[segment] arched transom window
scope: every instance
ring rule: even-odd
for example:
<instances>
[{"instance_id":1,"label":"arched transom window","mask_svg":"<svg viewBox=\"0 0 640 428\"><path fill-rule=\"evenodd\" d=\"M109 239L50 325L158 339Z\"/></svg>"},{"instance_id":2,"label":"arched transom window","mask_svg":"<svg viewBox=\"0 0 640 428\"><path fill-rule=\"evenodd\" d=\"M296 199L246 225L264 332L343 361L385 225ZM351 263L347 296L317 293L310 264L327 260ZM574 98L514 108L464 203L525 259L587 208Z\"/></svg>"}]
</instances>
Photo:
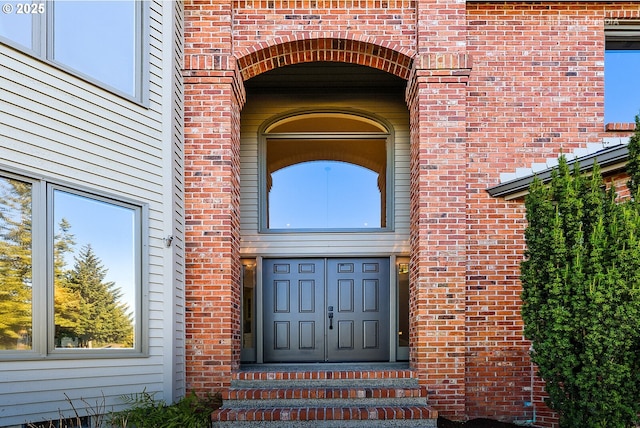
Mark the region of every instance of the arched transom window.
<instances>
[{"instance_id":1,"label":"arched transom window","mask_svg":"<svg viewBox=\"0 0 640 428\"><path fill-rule=\"evenodd\" d=\"M390 130L381 123L370 118L350 113L334 112L315 112L288 116L267 126L262 136L263 182L263 198L262 230L277 231L307 230L312 231L389 229L388 199Z\"/></svg>"}]
</instances>

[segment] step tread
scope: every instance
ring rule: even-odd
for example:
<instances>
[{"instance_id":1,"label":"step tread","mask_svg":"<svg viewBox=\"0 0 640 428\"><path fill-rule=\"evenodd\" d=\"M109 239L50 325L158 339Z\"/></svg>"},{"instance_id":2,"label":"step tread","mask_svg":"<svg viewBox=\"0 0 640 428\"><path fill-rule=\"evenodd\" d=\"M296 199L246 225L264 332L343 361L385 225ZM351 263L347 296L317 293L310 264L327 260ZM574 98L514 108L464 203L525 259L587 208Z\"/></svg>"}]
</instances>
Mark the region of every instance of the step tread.
<instances>
[{"instance_id":1,"label":"step tread","mask_svg":"<svg viewBox=\"0 0 640 428\"><path fill-rule=\"evenodd\" d=\"M386 370L363 370L359 371L345 370L311 370L289 371L275 371L271 370L251 371L238 371L234 373L235 380L267 380L271 381L278 380L379 380L392 378L397 379L414 379L414 371L410 369L388 369Z\"/></svg>"},{"instance_id":2,"label":"step tread","mask_svg":"<svg viewBox=\"0 0 640 428\"><path fill-rule=\"evenodd\" d=\"M437 419L437 412L428 406L386 406L366 407L361 407L304 407L300 408L294 407L260 408L223 408L216 411L212 414L212 421L216 422L239 421L299 421L320 420L324 421L347 420L386 420L409 419L417 420L422 419Z\"/></svg>"},{"instance_id":3,"label":"step tread","mask_svg":"<svg viewBox=\"0 0 640 428\"><path fill-rule=\"evenodd\" d=\"M394 388L415 388L419 387L419 383L418 379L411 378L399 379L390 378L386 379L377 379L373 380L369 379L351 380L330 379L316 380L231 380L231 388L273 388L277 389L302 388Z\"/></svg>"},{"instance_id":4,"label":"step tread","mask_svg":"<svg viewBox=\"0 0 640 428\"><path fill-rule=\"evenodd\" d=\"M303 386L299 387L282 388L274 387L233 387L223 393L223 399L228 400L255 400L278 399L342 399L365 398L401 398L424 397L428 396L426 388L417 386L413 387L399 387L395 386L381 387L374 386L360 387L326 387Z\"/></svg>"}]
</instances>

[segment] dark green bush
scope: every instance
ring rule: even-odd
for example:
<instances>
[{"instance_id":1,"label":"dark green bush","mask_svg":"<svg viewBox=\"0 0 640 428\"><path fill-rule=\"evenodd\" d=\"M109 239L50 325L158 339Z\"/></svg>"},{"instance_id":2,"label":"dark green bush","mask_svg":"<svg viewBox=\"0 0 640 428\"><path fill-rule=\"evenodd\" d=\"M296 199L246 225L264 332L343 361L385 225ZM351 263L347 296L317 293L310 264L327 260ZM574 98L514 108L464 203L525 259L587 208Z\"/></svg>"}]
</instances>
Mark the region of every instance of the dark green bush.
<instances>
[{"instance_id":1,"label":"dark green bush","mask_svg":"<svg viewBox=\"0 0 640 428\"><path fill-rule=\"evenodd\" d=\"M620 203L614 190L606 190L597 164L590 178L580 174L576 167L572 172L563 156L548 186L535 179L526 200L528 226L525 233L527 248L521 267L522 293L522 313L525 324L525 336L532 341L532 358L539 368L539 375L545 380L549 406L559 413L561 427L582 428L626 428L636 425L640 408L640 214L638 193L639 173L640 119L636 117L637 131L629 146L630 157L628 168L631 178L628 184L633 197Z\"/></svg>"}]
</instances>

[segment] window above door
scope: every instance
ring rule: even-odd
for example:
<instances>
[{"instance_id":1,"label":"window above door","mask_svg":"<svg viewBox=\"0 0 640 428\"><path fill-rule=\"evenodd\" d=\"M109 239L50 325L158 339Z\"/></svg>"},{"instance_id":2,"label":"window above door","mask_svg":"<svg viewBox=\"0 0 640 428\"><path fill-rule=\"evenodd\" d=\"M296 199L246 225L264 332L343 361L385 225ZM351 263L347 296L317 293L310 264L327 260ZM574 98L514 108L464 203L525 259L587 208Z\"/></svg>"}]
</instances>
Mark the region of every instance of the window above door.
<instances>
[{"instance_id":1,"label":"window above door","mask_svg":"<svg viewBox=\"0 0 640 428\"><path fill-rule=\"evenodd\" d=\"M390 160L390 132L387 126L368 117L342 112L314 112L288 116L272 122L262 134L261 168L262 174L262 230L277 232L310 231L359 231L386 230L390 228Z\"/></svg>"}]
</instances>

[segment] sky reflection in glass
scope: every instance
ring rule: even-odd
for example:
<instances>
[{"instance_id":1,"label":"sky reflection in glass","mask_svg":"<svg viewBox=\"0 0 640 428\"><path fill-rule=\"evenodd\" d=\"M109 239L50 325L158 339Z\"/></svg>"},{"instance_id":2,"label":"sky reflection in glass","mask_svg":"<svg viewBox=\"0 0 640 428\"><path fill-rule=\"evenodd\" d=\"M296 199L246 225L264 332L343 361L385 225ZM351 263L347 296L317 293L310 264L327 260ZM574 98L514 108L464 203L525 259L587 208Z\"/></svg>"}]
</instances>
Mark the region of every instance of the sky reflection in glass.
<instances>
[{"instance_id":1,"label":"sky reflection in glass","mask_svg":"<svg viewBox=\"0 0 640 428\"><path fill-rule=\"evenodd\" d=\"M381 228L381 196L378 187L378 175L370 170L350 163L335 161L313 161L300 163L278 170L272 174L273 182L269 195L269 228L274 229L338 229Z\"/></svg>"},{"instance_id":2,"label":"sky reflection in glass","mask_svg":"<svg viewBox=\"0 0 640 428\"><path fill-rule=\"evenodd\" d=\"M135 30L136 6L134 1L59 1L55 3L54 24L54 60L66 65L128 94L135 95Z\"/></svg>"},{"instance_id":3,"label":"sky reflection in glass","mask_svg":"<svg viewBox=\"0 0 640 428\"><path fill-rule=\"evenodd\" d=\"M610 50L605 52L605 123L610 123L619 122L624 123L633 122L636 115L640 114L640 50Z\"/></svg>"}]
</instances>

